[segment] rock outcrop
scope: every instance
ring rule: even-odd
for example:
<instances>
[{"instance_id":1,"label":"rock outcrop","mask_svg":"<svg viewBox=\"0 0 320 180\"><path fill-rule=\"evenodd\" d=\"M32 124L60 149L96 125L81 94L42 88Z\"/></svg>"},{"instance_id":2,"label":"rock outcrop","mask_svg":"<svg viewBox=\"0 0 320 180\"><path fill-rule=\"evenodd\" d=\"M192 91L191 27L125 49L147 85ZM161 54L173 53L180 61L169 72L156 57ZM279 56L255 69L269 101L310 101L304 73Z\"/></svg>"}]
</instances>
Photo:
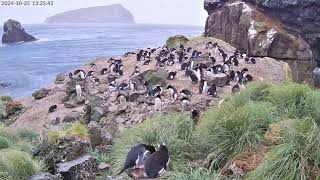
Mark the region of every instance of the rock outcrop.
<instances>
[{"instance_id":1,"label":"rock outcrop","mask_svg":"<svg viewBox=\"0 0 320 180\"><path fill-rule=\"evenodd\" d=\"M209 15L207 19L205 31L205 36L218 38L227 42L252 56L269 57L288 62L291 66L294 80L298 82L305 81L313 83L312 76L313 69L319 64L320 60L320 2L316 0L236 0L205 0L204 7L207 11Z\"/></svg>"},{"instance_id":2,"label":"rock outcrop","mask_svg":"<svg viewBox=\"0 0 320 180\"><path fill-rule=\"evenodd\" d=\"M10 19L9 20L5 22L3 27L4 33L2 37L2 43L8 44L9 43L22 42L26 42L38 40L36 38L27 33L23 27L21 26L20 22Z\"/></svg>"},{"instance_id":3,"label":"rock outcrop","mask_svg":"<svg viewBox=\"0 0 320 180\"><path fill-rule=\"evenodd\" d=\"M118 4L113 4L115 5L103 6L94 7L78 9L61 13L55 15L47 18L45 21L47 23L134 23L134 18L130 11L124 8L122 5Z\"/></svg>"}]
</instances>

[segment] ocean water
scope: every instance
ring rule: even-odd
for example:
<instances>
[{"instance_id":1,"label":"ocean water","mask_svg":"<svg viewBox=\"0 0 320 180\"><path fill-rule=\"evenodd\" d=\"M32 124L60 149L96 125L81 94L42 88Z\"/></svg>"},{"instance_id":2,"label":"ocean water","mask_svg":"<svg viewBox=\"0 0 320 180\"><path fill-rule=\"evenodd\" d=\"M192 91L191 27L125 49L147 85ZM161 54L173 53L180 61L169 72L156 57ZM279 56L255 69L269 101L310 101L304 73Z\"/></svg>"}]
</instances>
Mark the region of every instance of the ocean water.
<instances>
[{"instance_id":1,"label":"ocean water","mask_svg":"<svg viewBox=\"0 0 320 180\"><path fill-rule=\"evenodd\" d=\"M76 24L71 25L63 24L56 25L50 24L43 24L39 25L24 25L26 31L40 40L34 42L5 45L0 43L0 96L7 95L17 98L30 95L36 90L53 82L57 74L61 72L68 72L93 59L99 57L104 57L119 56L129 51L141 48L156 47L163 45L169 36L180 34L189 37L201 35L204 27L166 25L126 24ZM0 31L1 36L4 32Z\"/></svg>"}]
</instances>

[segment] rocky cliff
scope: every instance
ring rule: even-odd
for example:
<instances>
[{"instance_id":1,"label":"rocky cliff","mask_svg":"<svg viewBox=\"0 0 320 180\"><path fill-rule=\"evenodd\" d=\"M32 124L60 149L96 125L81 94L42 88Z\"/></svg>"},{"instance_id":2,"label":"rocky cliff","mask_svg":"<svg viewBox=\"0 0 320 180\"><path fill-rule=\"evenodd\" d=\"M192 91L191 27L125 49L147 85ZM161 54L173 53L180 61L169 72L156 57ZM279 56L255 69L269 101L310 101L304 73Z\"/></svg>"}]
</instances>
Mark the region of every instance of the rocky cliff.
<instances>
[{"instance_id":1,"label":"rocky cliff","mask_svg":"<svg viewBox=\"0 0 320 180\"><path fill-rule=\"evenodd\" d=\"M18 21L10 19L9 20L5 22L3 27L4 33L2 37L2 43L7 43L24 42L33 41L37 40L36 38L28 34Z\"/></svg>"},{"instance_id":2,"label":"rocky cliff","mask_svg":"<svg viewBox=\"0 0 320 180\"><path fill-rule=\"evenodd\" d=\"M205 0L204 7L207 11L209 15L206 23L205 36L218 38L224 40L239 49L247 53L252 56L266 56L285 61L289 63L292 67L294 80L299 82L303 81L312 82L312 70L320 63L320 1L316 0L236 0Z\"/></svg>"},{"instance_id":3,"label":"rocky cliff","mask_svg":"<svg viewBox=\"0 0 320 180\"><path fill-rule=\"evenodd\" d=\"M114 5L85 8L70 11L57 14L53 16L47 18L45 22L48 23L134 23L134 18L132 14L120 4L114 4Z\"/></svg>"}]
</instances>

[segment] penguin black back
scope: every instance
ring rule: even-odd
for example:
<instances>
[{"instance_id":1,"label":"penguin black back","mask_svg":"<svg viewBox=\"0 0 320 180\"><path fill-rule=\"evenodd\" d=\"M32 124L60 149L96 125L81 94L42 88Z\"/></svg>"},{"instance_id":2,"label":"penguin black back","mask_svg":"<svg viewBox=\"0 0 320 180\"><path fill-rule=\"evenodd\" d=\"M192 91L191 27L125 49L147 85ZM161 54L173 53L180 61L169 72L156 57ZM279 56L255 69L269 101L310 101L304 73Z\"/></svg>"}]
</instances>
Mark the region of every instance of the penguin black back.
<instances>
[{"instance_id":1,"label":"penguin black back","mask_svg":"<svg viewBox=\"0 0 320 180\"><path fill-rule=\"evenodd\" d=\"M154 146L152 146L144 144L139 144L131 148L127 155L125 162L122 169L118 174L119 175L124 172L124 171L137 165L136 163L141 159L138 158L144 158L142 157L146 151L148 151L152 154L156 151Z\"/></svg>"},{"instance_id":2,"label":"penguin black back","mask_svg":"<svg viewBox=\"0 0 320 180\"><path fill-rule=\"evenodd\" d=\"M145 171L147 175L148 178L156 178L160 176L167 168L168 164L170 160L169 153L167 147L163 145L160 145L159 150L152 154L147 160L145 164Z\"/></svg>"}]
</instances>

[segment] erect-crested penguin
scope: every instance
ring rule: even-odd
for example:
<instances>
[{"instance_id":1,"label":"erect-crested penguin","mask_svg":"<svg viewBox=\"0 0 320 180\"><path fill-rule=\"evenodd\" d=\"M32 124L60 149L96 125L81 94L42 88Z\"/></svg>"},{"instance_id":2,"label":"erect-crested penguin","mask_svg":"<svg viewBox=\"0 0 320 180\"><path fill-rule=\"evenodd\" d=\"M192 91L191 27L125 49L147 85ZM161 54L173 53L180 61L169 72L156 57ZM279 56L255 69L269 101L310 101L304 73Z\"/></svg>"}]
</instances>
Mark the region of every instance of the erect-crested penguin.
<instances>
[{"instance_id":1,"label":"erect-crested penguin","mask_svg":"<svg viewBox=\"0 0 320 180\"><path fill-rule=\"evenodd\" d=\"M202 94L206 94L208 90L208 85L207 81L206 81L203 79L201 79L199 86L199 93Z\"/></svg>"},{"instance_id":2,"label":"erect-crested penguin","mask_svg":"<svg viewBox=\"0 0 320 180\"><path fill-rule=\"evenodd\" d=\"M167 89L169 92L171 100L174 102L178 99L178 94L177 90L174 86L170 85L166 87L168 88Z\"/></svg>"},{"instance_id":3,"label":"erect-crested penguin","mask_svg":"<svg viewBox=\"0 0 320 180\"><path fill-rule=\"evenodd\" d=\"M167 79L170 80L174 80L174 79L177 74L177 72L175 71L173 72L169 72Z\"/></svg>"},{"instance_id":4,"label":"erect-crested penguin","mask_svg":"<svg viewBox=\"0 0 320 180\"><path fill-rule=\"evenodd\" d=\"M159 150L152 154L151 155L146 161L145 164L145 172L148 178L156 178L162 176L165 172L169 164L170 160L168 149L165 145L160 145Z\"/></svg>"},{"instance_id":5,"label":"erect-crested penguin","mask_svg":"<svg viewBox=\"0 0 320 180\"><path fill-rule=\"evenodd\" d=\"M57 105L53 105L50 107L49 108L48 112L51 113L57 110Z\"/></svg>"},{"instance_id":6,"label":"erect-crested penguin","mask_svg":"<svg viewBox=\"0 0 320 180\"><path fill-rule=\"evenodd\" d=\"M138 167L143 164L144 156L149 152L152 154L156 151L154 146L143 144L139 144L131 148L127 155L127 156L122 169L118 174L119 175L129 168Z\"/></svg>"}]
</instances>

